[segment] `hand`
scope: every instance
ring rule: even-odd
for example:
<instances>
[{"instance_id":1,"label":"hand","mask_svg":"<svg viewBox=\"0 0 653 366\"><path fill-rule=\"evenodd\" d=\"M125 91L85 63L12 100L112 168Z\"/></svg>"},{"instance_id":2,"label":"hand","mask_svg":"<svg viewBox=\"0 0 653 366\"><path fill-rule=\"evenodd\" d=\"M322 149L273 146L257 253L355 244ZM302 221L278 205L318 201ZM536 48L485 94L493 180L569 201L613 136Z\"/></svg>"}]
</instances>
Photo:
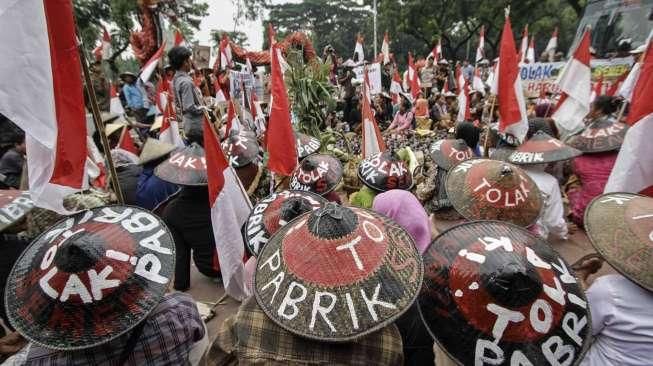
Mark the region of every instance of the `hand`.
<instances>
[{"instance_id":1,"label":"hand","mask_svg":"<svg viewBox=\"0 0 653 366\"><path fill-rule=\"evenodd\" d=\"M7 356L11 356L21 350L28 342L17 332L13 332L0 339L0 354Z\"/></svg>"},{"instance_id":2,"label":"hand","mask_svg":"<svg viewBox=\"0 0 653 366\"><path fill-rule=\"evenodd\" d=\"M602 266L603 262L603 258L596 253L592 253L583 257L573 264L572 263L571 267L575 272L580 281L581 286L585 289L587 288L587 280L590 275L594 274L599 271Z\"/></svg>"}]
</instances>

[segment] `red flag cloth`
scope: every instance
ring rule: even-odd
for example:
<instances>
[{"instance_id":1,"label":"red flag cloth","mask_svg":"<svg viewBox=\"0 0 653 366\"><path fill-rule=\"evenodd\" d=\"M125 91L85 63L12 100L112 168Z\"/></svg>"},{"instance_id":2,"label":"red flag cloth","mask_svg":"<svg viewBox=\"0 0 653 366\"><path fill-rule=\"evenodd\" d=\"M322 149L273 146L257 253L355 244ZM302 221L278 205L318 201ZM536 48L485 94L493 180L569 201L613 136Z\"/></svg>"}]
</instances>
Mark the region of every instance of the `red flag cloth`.
<instances>
[{"instance_id":1,"label":"red flag cloth","mask_svg":"<svg viewBox=\"0 0 653 366\"><path fill-rule=\"evenodd\" d=\"M363 119L362 154L363 158L367 158L373 155L386 150L386 146L377 123L370 104L369 79L367 71L367 67L365 67L364 76L363 93L361 101L362 103L362 121Z\"/></svg>"},{"instance_id":2,"label":"red flag cloth","mask_svg":"<svg viewBox=\"0 0 653 366\"><path fill-rule=\"evenodd\" d=\"M180 46L184 42L184 38L181 32L177 29L175 31L174 46Z\"/></svg>"},{"instance_id":3,"label":"red flag cloth","mask_svg":"<svg viewBox=\"0 0 653 366\"><path fill-rule=\"evenodd\" d=\"M599 77L594 84L591 95L590 100L590 102L594 101L595 98L601 95L602 95L603 87L603 75L600 75Z\"/></svg>"},{"instance_id":4,"label":"red flag cloth","mask_svg":"<svg viewBox=\"0 0 653 366\"><path fill-rule=\"evenodd\" d=\"M122 131L121 135L117 148L118 148L134 154L138 156L139 152L131 136L129 128L126 127L122 129Z\"/></svg>"},{"instance_id":5,"label":"red flag cloth","mask_svg":"<svg viewBox=\"0 0 653 366\"><path fill-rule=\"evenodd\" d=\"M644 117L652 113L653 113L653 103L651 102L653 99L653 41L651 41L647 48L638 78L636 82L631 101L630 112L627 121L631 126Z\"/></svg>"},{"instance_id":6,"label":"red flag cloth","mask_svg":"<svg viewBox=\"0 0 653 366\"><path fill-rule=\"evenodd\" d=\"M160 47L157 51L147 62L142 68L140 73L140 77L143 82L147 82L155 70L160 60L164 57L165 53L165 49L166 45L164 40Z\"/></svg>"},{"instance_id":7,"label":"red flag cloth","mask_svg":"<svg viewBox=\"0 0 653 366\"><path fill-rule=\"evenodd\" d=\"M231 136L230 135L230 133L233 126L233 121L236 115L235 111L235 107L232 100L229 100L228 105L227 119L226 124L225 137Z\"/></svg>"},{"instance_id":8,"label":"red flag cloth","mask_svg":"<svg viewBox=\"0 0 653 366\"><path fill-rule=\"evenodd\" d=\"M617 78L606 92L606 95L610 96L614 96L619 89L622 84L627 77L629 73L628 72L624 72Z\"/></svg>"},{"instance_id":9,"label":"red flag cloth","mask_svg":"<svg viewBox=\"0 0 653 366\"><path fill-rule=\"evenodd\" d=\"M289 102L279 59L280 47L276 44L272 46L271 65L271 104L268 128L266 136L267 148L269 155L268 167L273 172L282 176L290 176L297 164L297 154L295 138L291 123Z\"/></svg>"},{"instance_id":10,"label":"red flag cloth","mask_svg":"<svg viewBox=\"0 0 653 366\"><path fill-rule=\"evenodd\" d=\"M509 17L506 17L500 44L500 52L498 68L498 86L499 108L500 117L499 122L499 131L503 133L512 135L519 141L523 141L528 129L528 125L524 97L519 75L519 61L515 52L515 45Z\"/></svg>"}]
</instances>

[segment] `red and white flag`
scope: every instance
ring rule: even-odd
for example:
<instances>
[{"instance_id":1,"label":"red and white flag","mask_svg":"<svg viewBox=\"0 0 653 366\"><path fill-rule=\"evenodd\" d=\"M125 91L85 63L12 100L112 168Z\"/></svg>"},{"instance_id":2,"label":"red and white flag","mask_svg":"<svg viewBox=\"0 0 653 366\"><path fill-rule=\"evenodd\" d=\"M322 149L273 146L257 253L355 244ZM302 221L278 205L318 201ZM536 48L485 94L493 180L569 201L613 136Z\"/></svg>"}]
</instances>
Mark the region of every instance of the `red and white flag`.
<instances>
[{"instance_id":1,"label":"red and white flag","mask_svg":"<svg viewBox=\"0 0 653 366\"><path fill-rule=\"evenodd\" d=\"M111 58L112 54L112 48L111 41L112 41L111 37L109 33L103 25L102 48L102 58L103 60L107 60Z\"/></svg>"},{"instance_id":2,"label":"red and white flag","mask_svg":"<svg viewBox=\"0 0 653 366\"><path fill-rule=\"evenodd\" d=\"M0 112L26 132L27 161L30 195L36 206L52 210L62 214L71 214L63 205L63 198L88 187L86 163L87 155L87 135L82 78L80 72L80 62L71 0L20 0L0 5L0 53L4 58L0 66Z\"/></svg>"},{"instance_id":3,"label":"red and white flag","mask_svg":"<svg viewBox=\"0 0 653 366\"><path fill-rule=\"evenodd\" d=\"M215 96L216 102L225 102L228 100L220 85L218 78L217 76L214 82L214 87L216 94Z\"/></svg>"},{"instance_id":4,"label":"red and white flag","mask_svg":"<svg viewBox=\"0 0 653 366\"><path fill-rule=\"evenodd\" d=\"M500 54L497 69L499 108L499 132L507 135L511 135L519 142L523 141L528 130L528 122L523 91L519 74L519 61L515 52L515 45L509 17L507 13L500 43Z\"/></svg>"},{"instance_id":5,"label":"red and white flag","mask_svg":"<svg viewBox=\"0 0 653 366\"><path fill-rule=\"evenodd\" d=\"M222 278L226 294L239 301L243 300L251 295L247 289L246 285L244 267L245 246L240 229L246 221L251 211L251 204L241 185L238 177L230 166L221 148L218 137L209 122L204 117L203 126L204 144L209 194L209 204L211 208L211 220Z\"/></svg>"},{"instance_id":6,"label":"red and white flag","mask_svg":"<svg viewBox=\"0 0 653 366\"><path fill-rule=\"evenodd\" d=\"M584 127L583 120L590 110L591 85L590 52L590 32L588 28L584 33L582 38L574 53L558 77L556 82L559 86L562 92L561 96L555 111L552 116L560 132L563 137L567 136L578 131Z\"/></svg>"},{"instance_id":7,"label":"red and white flag","mask_svg":"<svg viewBox=\"0 0 653 366\"><path fill-rule=\"evenodd\" d=\"M653 41L649 43L641 68L641 72L632 94L632 100L627 122L631 126L627 132L610 176L603 192L624 192L641 193L653 197L653 165L651 161L653 154L653 106L653 57Z\"/></svg>"},{"instance_id":8,"label":"red and white flag","mask_svg":"<svg viewBox=\"0 0 653 366\"><path fill-rule=\"evenodd\" d=\"M140 74L140 78L145 84L149 80L151 76L156 69L159 62L165 55L165 42L163 42L160 47L157 51L147 62L142 68Z\"/></svg>"},{"instance_id":9,"label":"red and white flag","mask_svg":"<svg viewBox=\"0 0 653 366\"><path fill-rule=\"evenodd\" d=\"M365 67L363 89L363 95L361 100L362 104L363 135L362 138L362 150L363 158L367 158L373 155L386 150L386 146L372 110L370 100L370 92L369 79L367 71L367 67Z\"/></svg>"},{"instance_id":10,"label":"red and white flag","mask_svg":"<svg viewBox=\"0 0 653 366\"><path fill-rule=\"evenodd\" d=\"M628 75L622 84L617 92L617 95L623 97L626 101L630 102L631 101L634 88L640 73L641 64L640 62L636 62L631 69L628 74Z\"/></svg>"},{"instance_id":11,"label":"red and white flag","mask_svg":"<svg viewBox=\"0 0 653 366\"><path fill-rule=\"evenodd\" d=\"M524 28L522 35L519 52L519 59L520 63L524 63L528 49L529 40L528 35L528 23Z\"/></svg>"},{"instance_id":12,"label":"red and white flag","mask_svg":"<svg viewBox=\"0 0 653 366\"><path fill-rule=\"evenodd\" d=\"M86 167L91 185L96 188L103 190L107 190L107 171L105 165L104 158L90 136L87 136L87 146L88 154L86 162Z\"/></svg>"},{"instance_id":13,"label":"red and white flag","mask_svg":"<svg viewBox=\"0 0 653 366\"><path fill-rule=\"evenodd\" d=\"M219 45L219 56L221 69L224 70L228 67L233 67L232 58L232 52L229 40L226 34L223 34L221 41Z\"/></svg>"},{"instance_id":14,"label":"red and white flag","mask_svg":"<svg viewBox=\"0 0 653 366\"><path fill-rule=\"evenodd\" d=\"M412 53L409 52L408 57L408 78L410 89L411 94L414 100L418 97L420 90L420 82L418 73L415 65L413 59Z\"/></svg>"},{"instance_id":15,"label":"red and white flag","mask_svg":"<svg viewBox=\"0 0 653 366\"><path fill-rule=\"evenodd\" d=\"M111 84L110 89L110 101L109 112L112 114L124 115L125 111L116 90L116 86L113 84Z\"/></svg>"},{"instance_id":16,"label":"red and white flag","mask_svg":"<svg viewBox=\"0 0 653 366\"><path fill-rule=\"evenodd\" d=\"M468 86L461 69L460 65L456 65L456 75L458 87L458 114L456 119L458 122L471 119L471 115L469 105L469 97Z\"/></svg>"},{"instance_id":17,"label":"red and white flag","mask_svg":"<svg viewBox=\"0 0 653 366\"><path fill-rule=\"evenodd\" d=\"M290 112L290 107L280 61L280 50L279 45L275 43L271 48L271 70L270 75L271 90L270 107L268 127L266 137L266 144L269 155L268 166L271 171L281 176L290 176L298 162L295 138L291 123Z\"/></svg>"},{"instance_id":18,"label":"red and white flag","mask_svg":"<svg viewBox=\"0 0 653 366\"><path fill-rule=\"evenodd\" d=\"M186 46L186 43L184 38L183 35L179 29L175 29L174 36L174 46Z\"/></svg>"},{"instance_id":19,"label":"red and white flag","mask_svg":"<svg viewBox=\"0 0 653 366\"><path fill-rule=\"evenodd\" d=\"M162 118L162 123L161 127L159 131L159 141L163 142L179 147L184 147L185 145L179 131L179 127L177 122L172 103L168 103L164 111Z\"/></svg>"},{"instance_id":20,"label":"red and white flag","mask_svg":"<svg viewBox=\"0 0 653 366\"><path fill-rule=\"evenodd\" d=\"M605 94L609 96L615 96L615 95L625 81L625 80L629 74L630 73L623 72L618 78L614 80L611 86L606 90Z\"/></svg>"},{"instance_id":21,"label":"red and white flag","mask_svg":"<svg viewBox=\"0 0 653 366\"><path fill-rule=\"evenodd\" d=\"M362 35L358 34L355 46L354 55L355 62L360 63L364 61L365 60L364 56L363 45L364 39Z\"/></svg>"},{"instance_id":22,"label":"red and white flag","mask_svg":"<svg viewBox=\"0 0 653 366\"><path fill-rule=\"evenodd\" d=\"M385 32L384 37L384 39L381 47L381 51L383 55L383 65L390 63L390 58L389 41L389 37L387 32Z\"/></svg>"},{"instance_id":23,"label":"red and white flag","mask_svg":"<svg viewBox=\"0 0 653 366\"><path fill-rule=\"evenodd\" d=\"M390 86L389 91L391 95L393 103L397 103L399 99L400 94L404 92L402 85L402 81L398 71L395 69L391 82Z\"/></svg>"},{"instance_id":24,"label":"red and white flag","mask_svg":"<svg viewBox=\"0 0 653 366\"><path fill-rule=\"evenodd\" d=\"M555 53L557 48L558 28L559 27L555 27L554 31L551 38L550 39L547 44L545 51L547 53L549 62L553 62L554 61Z\"/></svg>"},{"instance_id":25,"label":"red and white flag","mask_svg":"<svg viewBox=\"0 0 653 366\"><path fill-rule=\"evenodd\" d=\"M225 137L229 137L232 133L236 133L240 132L241 128L239 119L237 114L235 110L235 106L231 98L228 103L227 119L226 124Z\"/></svg>"},{"instance_id":26,"label":"red and white flag","mask_svg":"<svg viewBox=\"0 0 653 366\"><path fill-rule=\"evenodd\" d=\"M535 53L535 47L534 36L530 37L530 42L526 53L526 57L525 58L527 63L532 63L536 62Z\"/></svg>"},{"instance_id":27,"label":"red and white flag","mask_svg":"<svg viewBox=\"0 0 653 366\"><path fill-rule=\"evenodd\" d=\"M475 68L472 83L472 88L480 93L484 96L485 94L485 85L481 77L481 72L479 68L477 68L479 67Z\"/></svg>"},{"instance_id":28,"label":"red and white flag","mask_svg":"<svg viewBox=\"0 0 653 366\"><path fill-rule=\"evenodd\" d=\"M436 63L438 62L442 55L441 39L439 39L437 44L436 45L432 50L427 58L429 57L433 58L433 62Z\"/></svg>"},{"instance_id":29,"label":"red and white flag","mask_svg":"<svg viewBox=\"0 0 653 366\"><path fill-rule=\"evenodd\" d=\"M481 61L484 57L484 26L481 26L480 30L478 48L477 46L475 61L477 63Z\"/></svg>"},{"instance_id":30,"label":"red and white flag","mask_svg":"<svg viewBox=\"0 0 653 366\"><path fill-rule=\"evenodd\" d=\"M590 97L590 103L594 101L598 96L603 95L603 75L600 75L599 77L594 84L592 90Z\"/></svg>"},{"instance_id":31,"label":"red and white flag","mask_svg":"<svg viewBox=\"0 0 653 366\"><path fill-rule=\"evenodd\" d=\"M121 135L118 143L115 149L121 151L127 155L128 155L131 160L137 162L139 159L139 152L131 136L130 128L125 126L126 127L122 128Z\"/></svg>"}]
</instances>

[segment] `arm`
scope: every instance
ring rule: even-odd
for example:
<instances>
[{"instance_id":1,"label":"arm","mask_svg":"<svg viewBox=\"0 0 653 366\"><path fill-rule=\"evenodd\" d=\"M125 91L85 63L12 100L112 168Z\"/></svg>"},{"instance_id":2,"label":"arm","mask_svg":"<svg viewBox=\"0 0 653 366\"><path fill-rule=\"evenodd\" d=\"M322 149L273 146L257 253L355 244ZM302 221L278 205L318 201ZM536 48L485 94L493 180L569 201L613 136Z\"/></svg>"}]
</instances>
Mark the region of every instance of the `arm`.
<instances>
[{"instance_id":1,"label":"arm","mask_svg":"<svg viewBox=\"0 0 653 366\"><path fill-rule=\"evenodd\" d=\"M562 202L562 198L557 181L553 180L552 189L550 196L550 205L549 209L545 211L543 219L544 224L548 227L551 234L560 239L567 240L568 234L567 224L564 218L564 208Z\"/></svg>"},{"instance_id":2,"label":"arm","mask_svg":"<svg viewBox=\"0 0 653 366\"><path fill-rule=\"evenodd\" d=\"M595 336L599 334L606 325L614 312L614 306L613 299L615 298L614 289L610 280L612 276L603 276L596 279L586 292L587 299L590 309L592 325L592 332Z\"/></svg>"},{"instance_id":3,"label":"arm","mask_svg":"<svg viewBox=\"0 0 653 366\"><path fill-rule=\"evenodd\" d=\"M399 124L400 113L398 112L397 112L394 117L392 123L388 126L387 130L391 130L397 127Z\"/></svg>"},{"instance_id":4,"label":"arm","mask_svg":"<svg viewBox=\"0 0 653 366\"><path fill-rule=\"evenodd\" d=\"M404 117L402 121L401 120L401 125L396 129L399 130L399 131L407 129L410 127L413 117L413 113L411 112L407 112Z\"/></svg>"}]
</instances>

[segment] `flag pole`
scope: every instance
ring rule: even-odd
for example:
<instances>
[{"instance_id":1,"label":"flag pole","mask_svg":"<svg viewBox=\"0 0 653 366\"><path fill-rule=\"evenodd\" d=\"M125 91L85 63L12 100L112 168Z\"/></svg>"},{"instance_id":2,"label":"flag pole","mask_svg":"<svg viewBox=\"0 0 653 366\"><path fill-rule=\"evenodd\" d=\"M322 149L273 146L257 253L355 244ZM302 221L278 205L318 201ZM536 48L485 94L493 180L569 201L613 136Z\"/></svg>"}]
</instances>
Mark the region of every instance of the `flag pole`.
<instances>
[{"instance_id":1,"label":"flag pole","mask_svg":"<svg viewBox=\"0 0 653 366\"><path fill-rule=\"evenodd\" d=\"M105 131L104 124L101 119L100 112L95 93L90 76L87 59L80 40L78 43L78 50L80 57L85 84L85 88L88 96L94 123L102 144L110 175L110 180L113 186L116 197L119 204L124 204L124 199L110 151L110 146Z\"/></svg>"},{"instance_id":2,"label":"flag pole","mask_svg":"<svg viewBox=\"0 0 653 366\"><path fill-rule=\"evenodd\" d=\"M491 127L490 126L491 122L492 122L495 104L496 98L496 96L492 95L491 96L491 104L490 108L489 119L487 122L487 130L485 135L484 144L484 149L483 154L485 158L489 158L489 136Z\"/></svg>"}]
</instances>

